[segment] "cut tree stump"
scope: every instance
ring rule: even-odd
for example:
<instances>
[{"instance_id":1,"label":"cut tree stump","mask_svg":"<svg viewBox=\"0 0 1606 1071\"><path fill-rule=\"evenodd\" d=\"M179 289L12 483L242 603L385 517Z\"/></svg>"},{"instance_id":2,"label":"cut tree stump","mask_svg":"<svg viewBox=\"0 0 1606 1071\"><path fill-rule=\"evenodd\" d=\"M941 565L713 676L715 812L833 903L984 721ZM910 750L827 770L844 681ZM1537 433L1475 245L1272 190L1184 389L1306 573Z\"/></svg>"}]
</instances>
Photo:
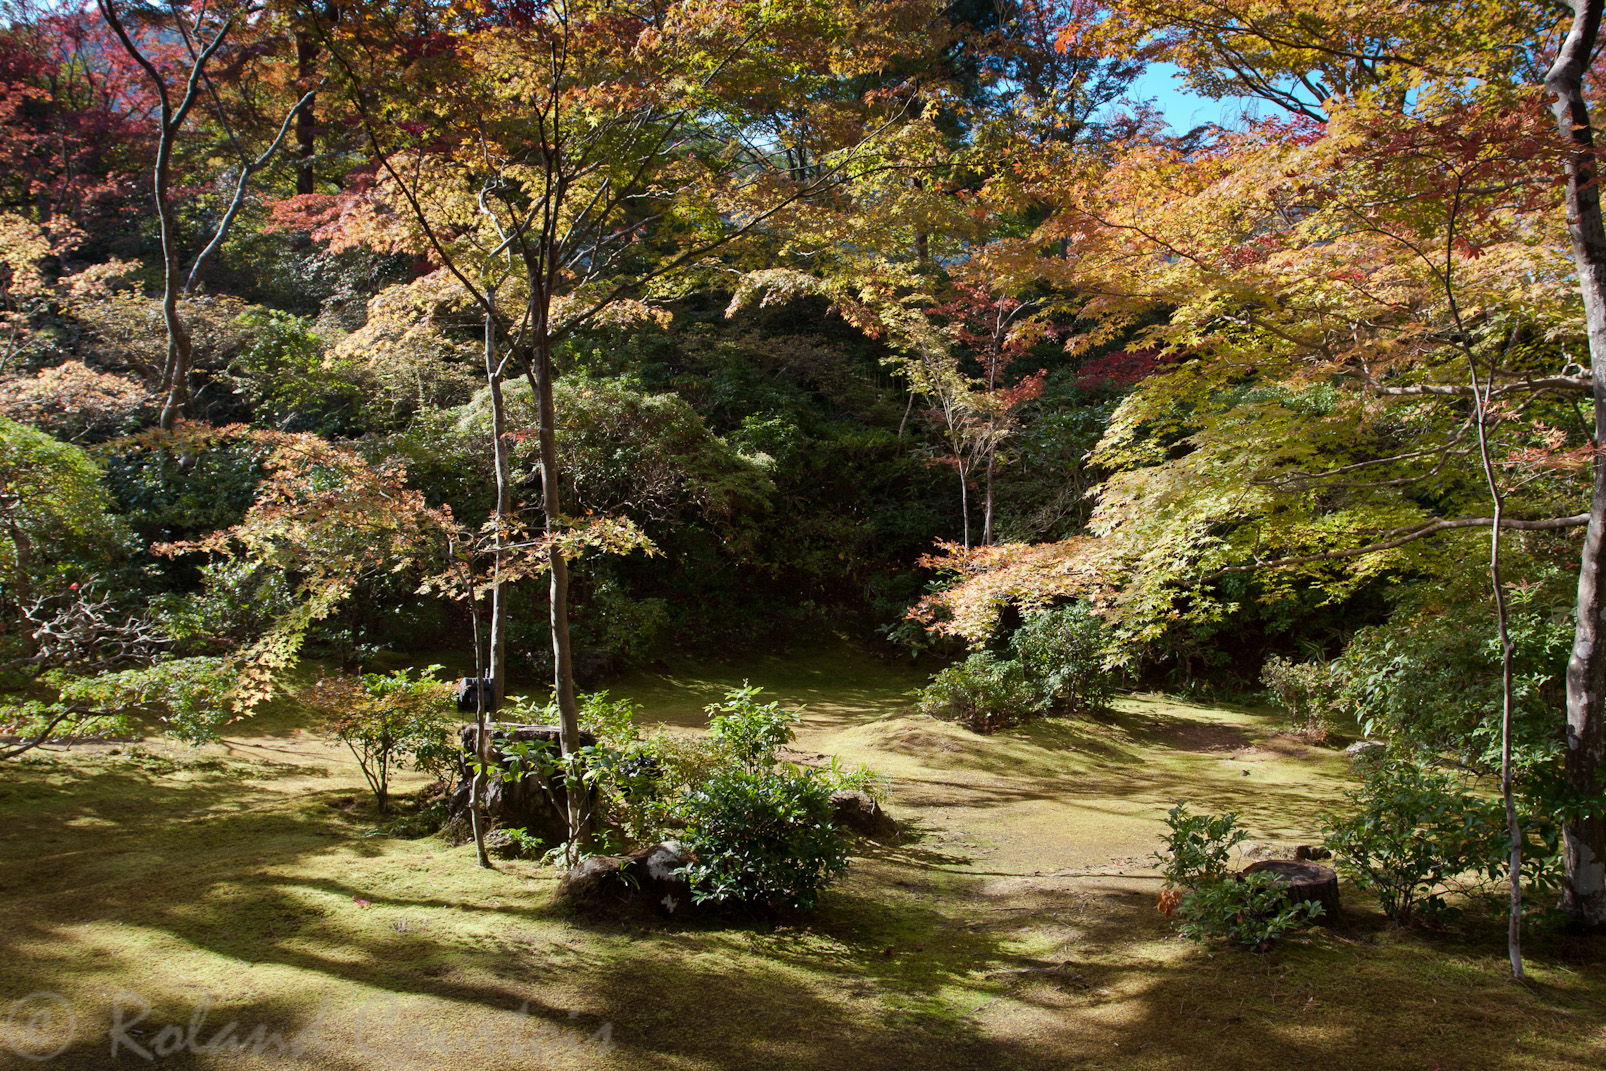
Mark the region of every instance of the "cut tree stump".
<instances>
[{"instance_id":1,"label":"cut tree stump","mask_svg":"<svg viewBox=\"0 0 1606 1071\"><path fill-rule=\"evenodd\" d=\"M1285 887L1288 900L1295 903L1316 902L1322 905L1321 922L1330 924L1339 918L1340 904L1336 872L1332 868L1295 860L1271 859L1253 863L1243 870L1243 874L1267 873Z\"/></svg>"}]
</instances>

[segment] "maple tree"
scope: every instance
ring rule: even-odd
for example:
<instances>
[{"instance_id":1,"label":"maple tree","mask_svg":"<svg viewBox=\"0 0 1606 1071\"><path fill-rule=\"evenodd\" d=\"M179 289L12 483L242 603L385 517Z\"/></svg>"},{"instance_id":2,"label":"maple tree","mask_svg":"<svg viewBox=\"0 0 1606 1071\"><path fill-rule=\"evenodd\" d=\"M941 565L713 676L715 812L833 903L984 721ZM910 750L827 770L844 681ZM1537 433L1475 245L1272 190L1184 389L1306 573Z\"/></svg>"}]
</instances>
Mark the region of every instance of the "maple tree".
<instances>
[{"instance_id":1,"label":"maple tree","mask_svg":"<svg viewBox=\"0 0 1606 1071\"><path fill-rule=\"evenodd\" d=\"M152 187L159 222L163 260L162 310L168 345L158 389L166 395L160 420L163 428L171 429L186 407L192 355L190 334L179 311L179 297L191 294L207 264L228 237L254 175L272 161L303 101L287 110L275 136L254 156L243 150L231 129L228 133L240 158L232 195L202 249L192 258L188 272L182 270L173 192L175 154L192 110L206 93L211 99L226 130L227 124L207 69L218 57L234 31L253 14L249 5L215 9L203 4L188 9L174 0L160 15L141 10L146 26L130 25L115 0L96 0L99 10L123 50L141 69L158 104L156 111L157 134ZM176 36L182 48L170 42Z\"/></svg>"},{"instance_id":2,"label":"maple tree","mask_svg":"<svg viewBox=\"0 0 1606 1071\"><path fill-rule=\"evenodd\" d=\"M568 521L561 504L554 401L555 351L565 339L588 327L660 315L644 300L740 238L778 227L874 159L867 149L895 124L898 111L828 91L856 70L878 70L885 43L913 31L920 4L876 5L848 15L821 5L736 5L687 2L650 10L623 3L575 1L510 7L473 4L433 12L348 10L322 41L369 143L374 175L337 196L289 205L336 248L357 243L418 252L435 266L434 279L476 311L483 324L483 379L491 400L491 442L497 486L492 541L493 572L500 573L504 529L514 514L502 383L510 373L525 377L535 401L543 526L549 547L549 605L556 699L566 755L579 749L568 616L568 564L557 548ZM505 678L506 580L493 583L488 671L498 698ZM415 110L394 107L401 100L421 101Z\"/></svg>"}]
</instances>

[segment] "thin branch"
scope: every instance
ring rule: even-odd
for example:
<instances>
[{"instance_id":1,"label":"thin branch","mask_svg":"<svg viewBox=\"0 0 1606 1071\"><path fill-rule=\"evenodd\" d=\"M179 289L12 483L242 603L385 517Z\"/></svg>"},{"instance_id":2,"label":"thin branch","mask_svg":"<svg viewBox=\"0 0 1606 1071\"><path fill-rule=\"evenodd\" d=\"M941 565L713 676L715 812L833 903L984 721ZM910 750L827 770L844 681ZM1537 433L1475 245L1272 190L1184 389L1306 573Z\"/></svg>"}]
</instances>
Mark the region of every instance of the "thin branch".
<instances>
[{"instance_id":1,"label":"thin branch","mask_svg":"<svg viewBox=\"0 0 1606 1071\"><path fill-rule=\"evenodd\" d=\"M1409 530L1404 535L1357 548L1274 560L1224 568L1200 578L1201 583L1218 579L1226 575L1356 557L1396 548L1445 531L1492 526L1495 519L1488 516L1435 521ZM1501 529L1529 531L1548 531L1587 526L1589 514L1579 514L1566 517L1535 520L1500 519Z\"/></svg>"}]
</instances>

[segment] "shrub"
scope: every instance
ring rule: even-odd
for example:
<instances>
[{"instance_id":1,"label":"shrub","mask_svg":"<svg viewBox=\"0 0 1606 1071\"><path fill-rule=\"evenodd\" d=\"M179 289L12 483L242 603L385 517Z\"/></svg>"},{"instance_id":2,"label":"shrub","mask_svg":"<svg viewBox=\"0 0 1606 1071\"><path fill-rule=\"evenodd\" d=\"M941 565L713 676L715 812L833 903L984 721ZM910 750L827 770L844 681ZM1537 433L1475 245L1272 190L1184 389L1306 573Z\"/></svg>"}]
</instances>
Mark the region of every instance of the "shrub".
<instances>
[{"instance_id":1,"label":"shrub","mask_svg":"<svg viewBox=\"0 0 1606 1071\"><path fill-rule=\"evenodd\" d=\"M1167 817L1168 833L1164 838L1165 852L1154 854L1161 864L1167 887L1174 889L1190 889L1221 880L1229 873L1231 849L1247 837L1247 831L1236 826L1237 814L1230 812L1222 816L1188 814L1186 802L1173 806Z\"/></svg>"},{"instance_id":2,"label":"shrub","mask_svg":"<svg viewBox=\"0 0 1606 1071\"><path fill-rule=\"evenodd\" d=\"M834 826L831 800L832 785L816 773L783 764L764 768L723 767L685 799L685 815L689 825L685 841L695 858L683 871L693 887L696 902L737 903L768 909L812 910L822 888L847 868L848 848Z\"/></svg>"},{"instance_id":3,"label":"shrub","mask_svg":"<svg viewBox=\"0 0 1606 1071\"><path fill-rule=\"evenodd\" d=\"M1463 764L1488 773L1500 768L1500 718L1490 716L1502 703L1501 649L1487 605L1487 577L1473 569L1443 585L1424 585L1404 600L1387 624L1359 631L1341 659L1349 676L1346 693L1362 732L1422 753L1455 755ZM1556 731L1558 707L1564 702L1565 674L1575 632L1570 615L1553 610L1571 601L1569 586L1552 576L1536 584L1511 588L1509 621L1514 663L1514 757L1521 781L1530 780L1527 771L1560 766L1563 735Z\"/></svg>"},{"instance_id":4,"label":"shrub","mask_svg":"<svg viewBox=\"0 0 1606 1071\"><path fill-rule=\"evenodd\" d=\"M458 754L451 732L457 723L449 685L423 676L415 679L408 668L388 674L365 674L359 677L345 676L320 680L301 697L308 706L327 714L326 732L330 738L346 744L356 758L373 793L380 813L387 813L390 775L395 768L412 768L444 778ZM433 665L425 673L441 668Z\"/></svg>"},{"instance_id":5,"label":"shrub","mask_svg":"<svg viewBox=\"0 0 1606 1071\"><path fill-rule=\"evenodd\" d=\"M1346 700L1345 689L1349 682L1348 666L1340 661L1315 661L1307 663L1296 663L1275 655L1264 664L1261 679L1271 703L1288 719L1291 729L1318 740L1345 721L1353 721L1353 706Z\"/></svg>"},{"instance_id":6,"label":"shrub","mask_svg":"<svg viewBox=\"0 0 1606 1071\"><path fill-rule=\"evenodd\" d=\"M1027 679L1037 693L1039 704L1046 710L1071 714L1092 714L1108 709L1113 692L1112 681L1104 665L1109 641L1103 622L1082 602L1033 615L1014 635L1011 642Z\"/></svg>"},{"instance_id":7,"label":"shrub","mask_svg":"<svg viewBox=\"0 0 1606 1071\"><path fill-rule=\"evenodd\" d=\"M1023 667L1019 661L1001 659L988 651L973 653L963 662L945 669L920 693L918 708L921 713L960 723L977 732L990 733L1017 723L1040 712L1040 697L1027 678Z\"/></svg>"},{"instance_id":8,"label":"shrub","mask_svg":"<svg viewBox=\"0 0 1606 1071\"><path fill-rule=\"evenodd\" d=\"M795 724L801 719L796 713L782 709L777 701L759 705L756 698L761 689L745 685L740 688L729 691L724 702L708 706L710 738L737 764L750 768L760 768L775 763L778 749L793 740Z\"/></svg>"},{"instance_id":9,"label":"shrub","mask_svg":"<svg viewBox=\"0 0 1606 1071\"><path fill-rule=\"evenodd\" d=\"M1279 883L1268 874L1241 875L1230 871L1230 850L1247 837L1247 831L1237 826L1234 812L1219 816L1189 814L1185 803L1179 803L1168 812L1164 852L1156 853L1167 882L1159 906L1168 919L1175 918L1180 932L1192 939L1226 938L1254 951L1263 951L1279 938L1321 914L1319 903L1291 903Z\"/></svg>"},{"instance_id":10,"label":"shrub","mask_svg":"<svg viewBox=\"0 0 1606 1071\"><path fill-rule=\"evenodd\" d=\"M1284 887L1270 875L1258 873L1247 875L1236 875L1207 883L1182 895L1175 905L1179 932L1196 941L1212 938L1225 938L1254 951L1264 951L1275 941L1320 915L1323 907L1317 902L1289 902Z\"/></svg>"},{"instance_id":11,"label":"shrub","mask_svg":"<svg viewBox=\"0 0 1606 1071\"><path fill-rule=\"evenodd\" d=\"M765 910L810 910L822 889L847 867L847 848L836 831L830 795L840 788L854 788L883 799L886 784L866 768L847 769L834 762L827 770L804 769L781 760L777 752L792 739L798 715L775 702L759 702L759 688L744 685L727 693L723 701L708 706L709 735L697 740L658 731L643 734L630 701L610 699L605 691L581 697L581 725L597 739L579 755L580 779L599 789L598 850L613 850L615 835L627 843L645 844L675 836L683 841L696 859L683 870L698 902L753 906ZM526 750L516 758L522 772L569 776L554 748Z\"/></svg>"},{"instance_id":12,"label":"shrub","mask_svg":"<svg viewBox=\"0 0 1606 1071\"><path fill-rule=\"evenodd\" d=\"M1501 857L1506 836L1503 817L1495 814L1487 803L1467 793L1454 777L1409 760L1395 759L1372 766L1360 791L1346 794L1358 807L1348 818L1327 817L1327 845L1360 886L1374 893L1388 918L1404 926L1419 914L1443 916L1448 908L1444 898L1452 879L1476 867L1480 861Z\"/></svg>"},{"instance_id":13,"label":"shrub","mask_svg":"<svg viewBox=\"0 0 1606 1071\"><path fill-rule=\"evenodd\" d=\"M692 884L695 901L755 906L767 910L812 910L821 889L847 867L847 846L836 830L830 795L838 786L835 773L801 768L781 761L776 752L792 739L799 716L776 702L758 703L759 689L746 685L728 692L723 703L710 705L710 743L716 764L704 780L680 797L678 814L688 827L684 838L695 859L682 871Z\"/></svg>"}]
</instances>

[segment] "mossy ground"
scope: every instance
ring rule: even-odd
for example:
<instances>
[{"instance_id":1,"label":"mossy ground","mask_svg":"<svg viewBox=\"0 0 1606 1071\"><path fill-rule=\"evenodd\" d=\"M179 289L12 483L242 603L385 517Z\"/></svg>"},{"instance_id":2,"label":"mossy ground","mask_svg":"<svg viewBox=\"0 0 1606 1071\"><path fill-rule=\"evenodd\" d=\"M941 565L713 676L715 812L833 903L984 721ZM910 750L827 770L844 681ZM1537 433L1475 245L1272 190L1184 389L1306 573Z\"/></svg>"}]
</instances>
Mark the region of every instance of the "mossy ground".
<instances>
[{"instance_id":1,"label":"mossy ground","mask_svg":"<svg viewBox=\"0 0 1606 1071\"><path fill-rule=\"evenodd\" d=\"M920 674L842 651L634 676L610 689L641 701L649 715L688 732L703 724L702 706L745 678L806 710L797 750L867 762L893 778L892 811L911 831L895 845L861 844L851 872L806 923L588 924L550 906L556 873L516 861L478 870L470 848L379 835L356 766L314 736L293 703L283 703L213 747L80 748L5 768L0 785L0 1003L48 990L76 1015L73 1041L45 1067L147 1066L137 1052L110 1056L112 1005L125 990L152 1004L145 1020L125 997L125 1032L165 1067L758 1069L1181 1068L1575 1069L1606 1060L1606 978L1600 943L1534 938L1526 986L1507 981L1499 928L1475 917L1448 933L1397 932L1346 887L1347 920L1257 955L1177 940L1156 913L1152 860L1165 809L1184 797L1206 810L1237 809L1259 839L1308 840L1349 781L1342 755L1279 738L1256 711L1129 696L1104 720L1044 723L987 738L906 712ZM7 1026L10 1045L55 1047L34 1000ZM258 1026L304 1046L290 1058L251 1053ZM206 1046L230 1022L245 1051ZM0 1065L33 1066L0 1048Z\"/></svg>"}]
</instances>

